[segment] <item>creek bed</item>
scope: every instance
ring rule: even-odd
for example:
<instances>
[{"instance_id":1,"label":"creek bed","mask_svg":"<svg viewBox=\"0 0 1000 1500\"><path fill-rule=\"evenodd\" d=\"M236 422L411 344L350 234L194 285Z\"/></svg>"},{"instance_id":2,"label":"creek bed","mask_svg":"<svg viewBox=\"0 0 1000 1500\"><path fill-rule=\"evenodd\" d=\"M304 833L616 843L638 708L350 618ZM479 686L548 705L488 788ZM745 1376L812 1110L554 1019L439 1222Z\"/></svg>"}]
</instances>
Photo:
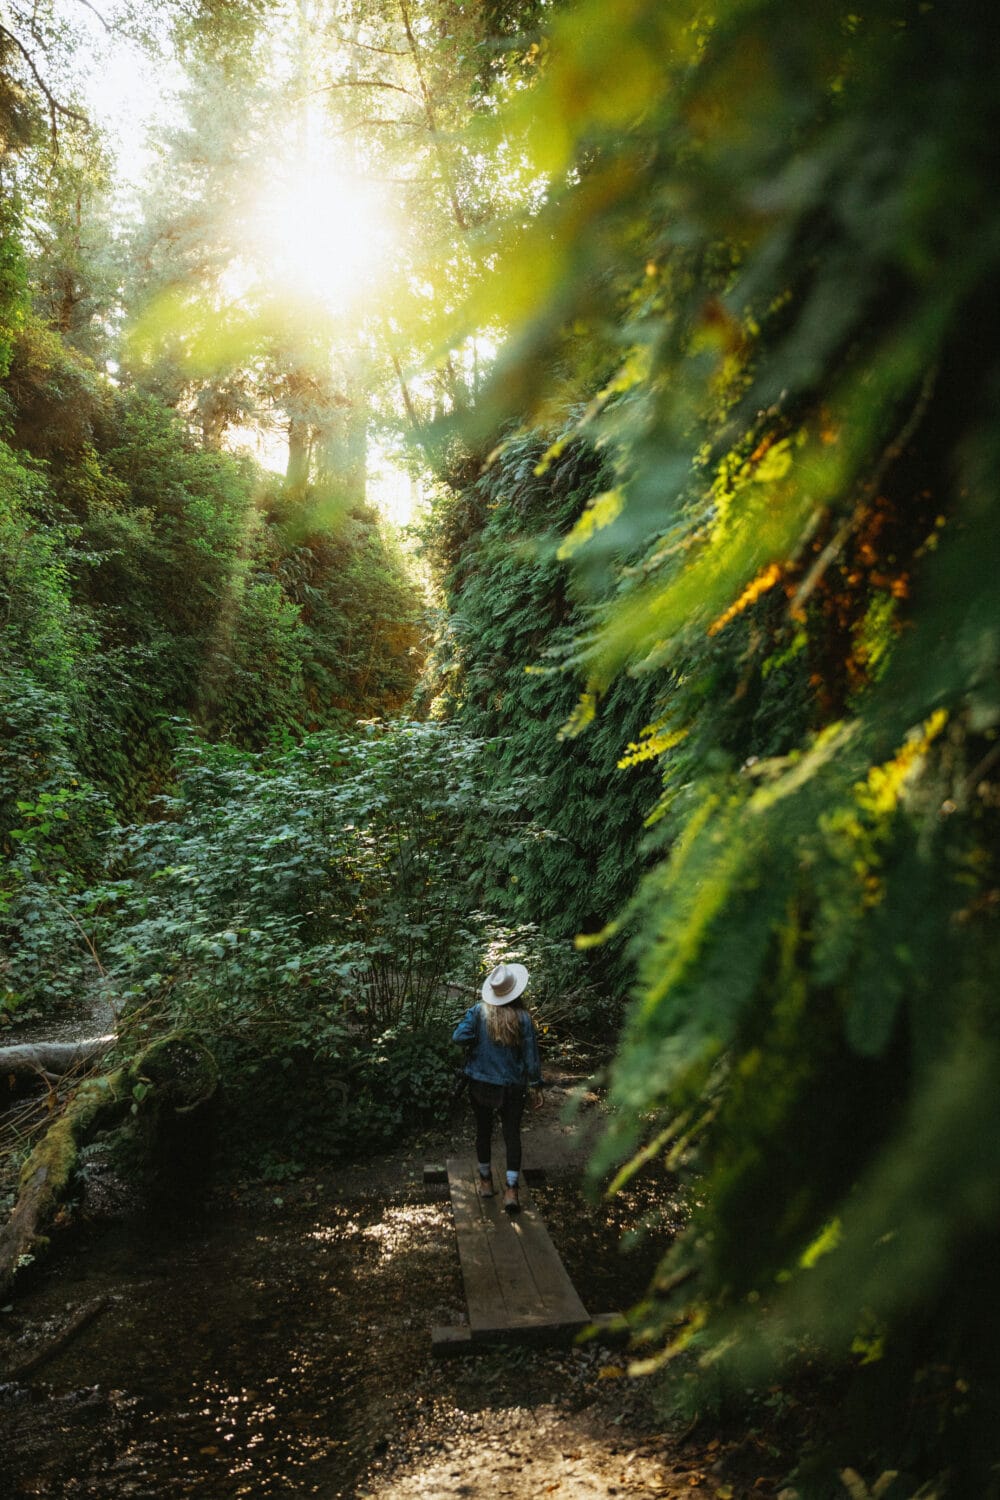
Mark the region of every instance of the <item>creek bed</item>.
<instances>
[{"instance_id":1,"label":"creek bed","mask_svg":"<svg viewBox=\"0 0 1000 1500\"><path fill-rule=\"evenodd\" d=\"M228 1207L188 1220L146 1216L76 1227L45 1264L36 1281L0 1319L0 1359L14 1368L94 1299L108 1299L98 1315L34 1374L0 1388L0 1491L5 1497L62 1496L93 1500L158 1500L191 1494L202 1500L296 1496L346 1497L355 1493L358 1478L406 1420L413 1394L432 1385L429 1327L464 1321L465 1307L448 1199L396 1184L394 1191L340 1197L329 1186L301 1184L292 1189L256 1189ZM584 1207L571 1185L555 1183L543 1192L546 1213L562 1253L577 1239L581 1295L595 1311L604 1311L612 1283L621 1296L639 1295L648 1271L648 1253L624 1268L617 1252L619 1224Z\"/></svg>"},{"instance_id":2,"label":"creek bed","mask_svg":"<svg viewBox=\"0 0 1000 1500\"><path fill-rule=\"evenodd\" d=\"M74 1233L71 1244L51 1259L37 1285L0 1317L7 1359L18 1363L18 1334L58 1328L80 1305L107 1296L106 1309L23 1387L6 1388L0 1414L0 1449L7 1472L4 1496L157 1497L196 1494L200 1497L343 1496L383 1438L396 1393L397 1368L416 1369L426 1360L430 1322L454 1321L461 1311L461 1285L452 1253L448 1207L444 1202L342 1203L333 1202L231 1211L193 1225L135 1222Z\"/></svg>"}]
</instances>

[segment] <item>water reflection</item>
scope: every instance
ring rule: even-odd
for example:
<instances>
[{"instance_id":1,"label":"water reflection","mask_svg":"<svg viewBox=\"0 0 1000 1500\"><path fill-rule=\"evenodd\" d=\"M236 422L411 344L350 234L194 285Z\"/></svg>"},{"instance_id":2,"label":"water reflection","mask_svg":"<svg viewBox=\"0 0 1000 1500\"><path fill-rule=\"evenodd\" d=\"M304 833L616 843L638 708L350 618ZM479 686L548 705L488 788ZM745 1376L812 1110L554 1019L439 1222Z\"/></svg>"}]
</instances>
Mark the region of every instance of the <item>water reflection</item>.
<instances>
[{"instance_id":1,"label":"water reflection","mask_svg":"<svg viewBox=\"0 0 1000 1500\"><path fill-rule=\"evenodd\" d=\"M354 1478L383 1438L389 1409L383 1354L388 1344L414 1364L426 1357L428 1327L441 1318L441 1286L453 1297L447 1316L461 1316L461 1292L447 1207L439 1203L325 1209L305 1208L261 1224L241 1213L193 1234L179 1226L169 1237L133 1226L91 1235L52 1264L43 1283L4 1319L8 1337L60 1318L94 1294L111 1294L108 1308L74 1344L45 1367L28 1396L9 1390L0 1417L0 1442L10 1464L5 1496L76 1496L84 1500L152 1499L197 1493L200 1500L350 1494ZM378 1313L378 1338L370 1320Z\"/></svg>"}]
</instances>

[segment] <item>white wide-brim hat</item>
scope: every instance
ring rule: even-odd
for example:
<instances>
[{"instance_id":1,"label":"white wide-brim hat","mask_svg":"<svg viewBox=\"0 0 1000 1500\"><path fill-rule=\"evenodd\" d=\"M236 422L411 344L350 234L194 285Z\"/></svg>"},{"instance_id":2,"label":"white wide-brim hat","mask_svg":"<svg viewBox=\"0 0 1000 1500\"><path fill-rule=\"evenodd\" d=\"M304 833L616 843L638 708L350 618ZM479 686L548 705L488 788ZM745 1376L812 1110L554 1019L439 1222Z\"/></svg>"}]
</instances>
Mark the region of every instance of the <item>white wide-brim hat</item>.
<instances>
[{"instance_id":1,"label":"white wide-brim hat","mask_svg":"<svg viewBox=\"0 0 1000 1500\"><path fill-rule=\"evenodd\" d=\"M500 1006L510 1003L524 991L529 979L528 971L524 965L517 963L506 964L502 963L494 968L482 986L482 999L487 1005Z\"/></svg>"}]
</instances>

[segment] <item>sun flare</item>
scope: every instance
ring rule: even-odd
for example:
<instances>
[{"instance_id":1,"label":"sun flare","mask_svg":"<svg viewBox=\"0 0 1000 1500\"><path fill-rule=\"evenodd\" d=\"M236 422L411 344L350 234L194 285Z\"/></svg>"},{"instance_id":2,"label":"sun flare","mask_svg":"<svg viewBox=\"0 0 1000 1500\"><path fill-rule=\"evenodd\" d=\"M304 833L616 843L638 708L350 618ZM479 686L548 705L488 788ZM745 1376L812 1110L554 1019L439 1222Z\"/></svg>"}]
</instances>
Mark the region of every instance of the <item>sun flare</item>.
<instances>
[{"instance_id":1,"label":"sun flare","mask_svg":"<svg viewBox=\"0 0 1000 1500\"><path fill-rule=\"evenodd\" d=\"M251 231L262 259L265 278L283 291L318 301L329 311L342 312L369 287L385 264L392 235L386 206L374 186L355 175L320 173L308 167L283 175L256 198L251 211Z\"/></svg>"}]
</instances>

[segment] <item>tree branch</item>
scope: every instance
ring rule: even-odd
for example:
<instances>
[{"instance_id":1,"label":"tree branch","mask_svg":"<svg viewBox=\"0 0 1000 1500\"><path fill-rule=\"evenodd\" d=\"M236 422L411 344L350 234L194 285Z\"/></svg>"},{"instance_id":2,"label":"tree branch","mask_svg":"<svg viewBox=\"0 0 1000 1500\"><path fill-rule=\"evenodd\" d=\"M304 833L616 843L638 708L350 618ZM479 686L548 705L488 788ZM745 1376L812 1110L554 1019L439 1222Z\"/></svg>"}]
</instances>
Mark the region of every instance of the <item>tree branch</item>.
<instances>
[{"instance_id":1,"label":"tree branch","mask_svg":"<svg viewBox=\"0 0 1000 1500\"><path fill-rule=\"evenodd\" d=\"M374 127L391 126L407 129L426 129L423 123L411 120L394 119L390 117L382 118L375 117L357 119L339 130L331 133L331 139L335 139L349 134L358 129Z\"/></svg>"},{"instance_id":2,"label":"tree branch","mask_svg":"<svg viewBox=\"0 0 1000 1500\"><path fill-rule=\"evenodd\" d=\"M851 534L867 513L871 498L876 494L887 471L901 456L918 429L931 399L937 378L937 365L925 375L918 398L901 431L884 449L874 470L861 484L862 497L849 516L842 521L836 532L810 568L791 601L788 612L794 616L800 611L819 583L830 565L839 555Z\"/></svg>"},{"instance_id":3,"label":"tree branch","mask_svg":"<svg viewBox=\"0 0 1000 1500\"><path fill-rule=\"evenodd\" d=\"M363 42L354 37L348 37L333 27L324 27L320 29L327 35L333 37L343 45L360 49L368 52L386 56L405 57L409 55L408 50L385 47L380 47L374 44Z\"/></svg>"},{"instance_id":4,"label":"tree branch","mask_svg":"<svg viewBox=\"0 0 1000 1500\"><path fill-rule=\"evenodd\" d=\"M89 0L77 0L94 15L104 29L106 33L110 35L114 32L111 25Z\"/></svg>"},{"instance_id":5,"label":"tree branch","mask_svg":"<svg viewBox=\"0 0 1000 1500\"><path fill-rule=\"evenodd\" d=\"M90 122L87 116L61 103L52 92L42 77L31 53L16 35L0 23L0 34L10 42L22 56L38 88L44 97L48 106L54 147L58 150L58 125L57 116L61 114L80 123L86 128L90 128Z\"/></svg>"},{"instance_id":6,"label":"tree branch","mask_svg":"<svg viewBox=\"0 0 1000 1500\"><path fill-rule=\"evenodd\" d=\"M456 226L463 234L468 232L468 225L460 204L454 179L438 129L431 95L425 79L417 42L412 27L407 0L398 0L399 7L417 78L428 127L438 160L442 178L445 185Z\"/></svg>"},{"instance_id":7,"label":"tree branch","mask_svg":"<svg viewBox=\"0 0 1000 1500\"><path fill-rule=\"evenodd\" d=\"M384 80L359 78L342 80L317 87L302 97L312 97L317 94L345 88L377 88L401 93L412 99L418 104L422 102L420 96L401 85Z\"/></svg>"}]
</instances>

